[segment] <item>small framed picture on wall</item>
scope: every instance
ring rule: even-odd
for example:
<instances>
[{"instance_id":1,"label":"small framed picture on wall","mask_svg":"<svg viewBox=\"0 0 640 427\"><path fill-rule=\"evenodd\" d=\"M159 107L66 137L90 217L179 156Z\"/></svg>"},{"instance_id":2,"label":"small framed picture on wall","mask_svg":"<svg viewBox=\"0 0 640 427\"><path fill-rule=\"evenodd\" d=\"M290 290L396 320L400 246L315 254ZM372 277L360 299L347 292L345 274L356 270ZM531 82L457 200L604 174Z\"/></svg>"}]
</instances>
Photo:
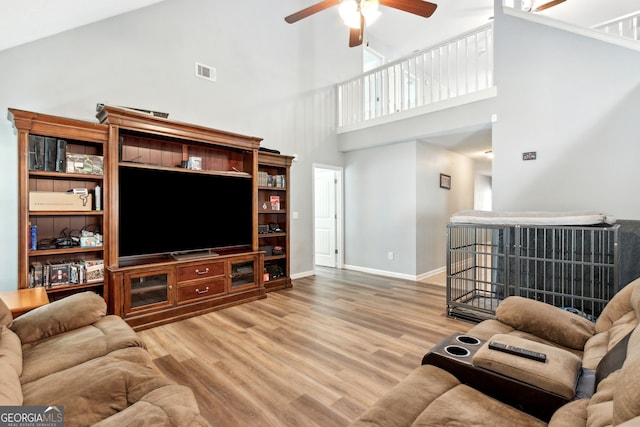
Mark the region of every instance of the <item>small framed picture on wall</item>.
<instances>
[{"instance_id":1,"label":"small framed picture on wall","mask_svg":"<svg viewBox=\"0 0 640 427\"><path fill-rule=\"evenodd\" d=\"M442 174L441 172L440 177L440 188L441 188L449 190L451 189L451 177L450 175Z\"/></svg>"}]
</instances>

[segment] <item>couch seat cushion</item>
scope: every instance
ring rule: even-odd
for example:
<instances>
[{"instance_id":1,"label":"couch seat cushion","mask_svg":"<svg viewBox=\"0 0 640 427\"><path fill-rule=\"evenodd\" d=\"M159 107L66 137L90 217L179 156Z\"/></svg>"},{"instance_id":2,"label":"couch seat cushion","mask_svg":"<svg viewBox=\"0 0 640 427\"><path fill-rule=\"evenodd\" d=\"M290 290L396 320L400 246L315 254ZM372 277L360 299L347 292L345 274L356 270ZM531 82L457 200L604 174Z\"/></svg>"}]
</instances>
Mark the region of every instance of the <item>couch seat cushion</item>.
<instances>
[{"instance_id":1,"label":"couch seat cushion","mask_svg":"<svg viewBox=\"0 0 640 427\"><path fill-rule=\"evenodd\" d=\"M65 427L92 425L130 407L154 390L174 384L171 380L160 376L153 370L150 356L146 350L134 347L115 351L106 356L100 357L55 373L23 385L24 405L36 405L63 406L65 410ZM197 405L193 409L197 414Z\"/></svg>"},{"instance_id":2,"label":"couch seat cushion","mask_svg":"<svg viewBox=\"0 0 640 427\"><path fill-rule=\"evenodd\" d=\"M427 427L462 426L469 427L478 426L494 427L498 426L521 427L542 427L547 425L543 421L500 402L468 386L461 384L446 392L436 399L423 411L412 425L416 427L420 426Z\"/></svg>"},{"instance_id":3,"label":"couch seat cushion","mask_svg":"<svg viewBox=\"0 0 640 427\"><path fill-rule=\"evenodd\" d=\"M91 325L78 328L56 335L44 340L23 345L23 370L21 378L22 383L28 383L48 375L68 368L95 358L103 356L115 350L130 347L144 347L143 342L127 324L119 316L107 316L101 318Z\"/></svg>"},{"instance_id":4,"label":"couch seat cushion","mask_svg":"<svg viewBox=\"0 0 640 427\"><path fill-rule=\"evenodd\" d=\"M435 399L460 383L454 376L443 370L431 365L422 365L410 373L407 377L394 387L350 425L354 427L376 426L395 427L410 426L423 410Z\"/></svg>"},{"instance_id":5,"label":"couch seat cushion","mask_svg":"<svg viewBox=\"0 0 640 427\"><path fill-rule=\"evenodd\" d=\"M164 386L149 392L133 405L122 411L93 425L92 427L168 427L177 426L204 427L210 424L200 415L195 399L191 390L184 386L175 384Z\"/></svg>"}]
</instances>

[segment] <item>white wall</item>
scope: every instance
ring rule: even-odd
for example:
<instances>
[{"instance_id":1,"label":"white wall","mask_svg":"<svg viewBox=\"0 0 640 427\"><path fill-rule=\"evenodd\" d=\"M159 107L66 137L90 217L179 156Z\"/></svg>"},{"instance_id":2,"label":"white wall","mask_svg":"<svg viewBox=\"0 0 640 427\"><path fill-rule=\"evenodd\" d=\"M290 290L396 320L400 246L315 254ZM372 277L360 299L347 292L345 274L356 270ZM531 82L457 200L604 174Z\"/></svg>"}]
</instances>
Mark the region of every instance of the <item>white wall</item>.
<instances>
[{"instance_id":1,"label":"white wall","mask_svg":"<svg viewBox=\"0 0 640 427\"><path fill-rule=\"evenodd\" d=\"M476 173L474 188L474 209L481 210L492 211L492 177L487 175L481 174Z\"/></svg>"},{"instance_id":2,"label":"white wall","mask_svg":"<svg viewBox=\"0 0 640 427\"><path fill-rule=\"evenodd\" d=\"M10 107L94 121L96 102L170 112L173 119L264 138L263 146L299 156L292 168L292 210L299 212L299 219L292 222L292 274L313 271L312 228L312 162L342 165L342 155L336 149L334 82L345 80L358 73L361 61L360 50L348 49L343 25L330 14L322 14L297 25L285 24L283 17L300 8L296 0L236 2L217 0L168 0L149 7L38 41L0 52L0 112ZM0 245L0 290L15 289L17 284L17 161L16 138L8 120L0 120L0 210L2 221ZM213 83L194 77L195 61L216 67L218 81Z\"/></svg>"},{"instance_id":3,"label":"white wall","mask_svg":"<svg viewBox=\"0 0 640 427\"><path fill-rule=\"evenodd\" d=\"M493 127L493 209L498 210L599 210L624 219L640 219L640 198L636 197L640 173L638 162L640 155L640 56L638 52L502 14L495 13L495 69L499 95L497 100L498 120ZM537 151L537 161L522 161L522 152Z\"/></svg>"}]
</instances>

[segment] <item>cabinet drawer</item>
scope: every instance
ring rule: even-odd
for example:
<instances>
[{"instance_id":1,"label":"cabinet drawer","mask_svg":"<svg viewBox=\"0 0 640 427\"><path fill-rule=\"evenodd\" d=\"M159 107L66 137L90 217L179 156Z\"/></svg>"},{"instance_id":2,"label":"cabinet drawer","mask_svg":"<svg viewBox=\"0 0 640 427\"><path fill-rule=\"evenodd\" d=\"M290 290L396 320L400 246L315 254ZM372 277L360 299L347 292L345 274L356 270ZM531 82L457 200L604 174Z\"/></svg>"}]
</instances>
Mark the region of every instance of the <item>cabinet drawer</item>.
<instances>
[{"instance_id":1,"label":"cabinet drawer","mask_svg":"<svg viewBox=\"0 0 640 427\"><path fill-rule=\"evenodd\" d=\"M224 277L220 277L209 280L198 281L187 285L179 285L178 287L177 298L178 302L199 298L203 298L224 293L225 289L225 281Z\"/></svg>"},{"instance_id":2,"label":"cabinet drawer","mask_svg":"<svg viewBox=\"0 0 640 427\"><path fill-rule=\"evenodd\" d=\"M218 261L216 262L211 262L186 266L177 267L177 281L182 282L190 280L207 278L224 275L225 271L225 263Z\"/></svg>"}]
</instances>

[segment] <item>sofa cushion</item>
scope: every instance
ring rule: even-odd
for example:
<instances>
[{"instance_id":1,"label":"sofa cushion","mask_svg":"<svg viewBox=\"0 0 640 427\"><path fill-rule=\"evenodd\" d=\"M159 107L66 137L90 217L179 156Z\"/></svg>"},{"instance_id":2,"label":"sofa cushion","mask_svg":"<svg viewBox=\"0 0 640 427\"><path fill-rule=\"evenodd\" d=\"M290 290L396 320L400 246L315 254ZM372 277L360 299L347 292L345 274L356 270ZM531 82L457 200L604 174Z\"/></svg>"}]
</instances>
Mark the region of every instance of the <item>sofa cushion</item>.
<instances>
[{"instance_id":1,"label":"sofa cushion","mask_svg":"<svg viewBox=\"0 0 640 427\"><path fill-rule=\"evenodd\" d=\"M1 324L0 329L0 406L21 406L23 402L23 395L19 376L22 370L22 355L20 342L17 336L5 326Z\"/></svg>"},{"instance_id":2,"label":"sofa cushion","mask_svg":"<svg viewBox=\"0 0 640 427\"><path fill-rule=\"evenodd\" d=\"M23 366L23 360L21 344L17 335L5 326L0 326L0 360L4 361L16 371L20 375L22 374Z\"/></svg>"},{"instance_id":3,"label":"sofa cushion","mask_svg":"<svg viewBox=\"0 0 640 427\"><path fill-rule=\"evenodd\" d=\"M124 320L117 316L110 315L101 318L91 325L74 329L37 342L33 342L23 346L23 372L21 378L22 384L27 383L73 366L105 355L115 350L130 347L144 347L143 342L127 324Z\"/></svg>"},{"instance_id":4,"label":"sofa cushion","mask_svg":"<svg viewBox=\"0 0 640 427\"><path fill-rule=\"evenodd\" d=\"M376 426L394 427L409 426L431 402L450 389L460 384L454 376L443 370L431 365L421 365L410 373L407 377L394 387L350 425L353 427Z\"/></svg>"},{"instance_id":5,"label":"sofa cushion","mask_svg":"<svg viewBox=\"0 0 640 427\"><path fill-rule=\"evenodd\" d=\"M583 360L583 366L591 369L595 369L603 357L617 344L626 336L638 326L638 319L634 309L619 317L609 325L609 329L603 331L598 333L588 340L585 346Z\"/></svg>"},{"instance_id":6,"label":"sofa cushion","mask_svg":"<svg viewBox=\"0 0 640 427\"><path fill-rule=\"evenodd\" d=\"M13 321L13 316L10 310L4 301L0 298L0 326L12 327L11 326L11 325Z\"/></svg>"},{"instance_id":7,"label":"sofa cushion","mask_svg":"<svg viewBox=\"0 0 640 427\"><path fill-rule=\"evenodd\" d=\"M600 382L596 391L589 402L587 410L587 423L588 427L607 426L612 425L613 419L613 397L616 383L619 379L619 375L620 371L616 371Z\"/></svg>"},{"instance_id":8,"label":"sofa cushion","mask_svg":"<svg viewBox=\"0 0 640 427\"><path fill-rule=\"evenodd\" d=\"M551 427L585 427L587 424L587 406L590 400L586 399L580 399L568 403L559 408L553 415L550 420L548 426Z\"/></svg>"},{"instance_id":9,"label":"sofa cushion","mask_svg":"<svg viewBox=\"0 0 640 427\"><path fill-rule=\"evenodd\" d=\"M548 340L527 332L517 330L510 326L495 319L487 319L475 325L470 329L468 330L467 334L483 340L490 340L495 334L507 334L532 341L563 349L572 353L582 358L583 354L582 350L575 349L563 346L555 342Z\"/></svg>"},{"instance_id":10,"label":"sofa cushion","mask_svg":"<svg viewBox=\"0 0 640 427\"><path fill-rule=\"evenodd\" d=\"M637 327L630 337L627 347L627 357L620 371L620 377L616 384L614 392L614 423L619 424L640 416L640 327Z\"/></svg>"},{"instance_id":11,"label":"sofa cushion","mask_svg":"<svg viewBox=\"0 0 640 427\"><path fill-rule=\"evenodd\" d=\"M15 319L11 328L20 338L23 345L38 341L61 333L92 324L106 315L106 303L103 298L92 292L82 292L53 302L33 310Z\"/></svg>"},{"instance_id":12,"label":"sofa cushion","mask_svg":"<svg viewBox=\"0 0 640 427\"><path fill-rule=\"evenodd\" d=\"M602 332L610 329L616 321L618 321L621 317L634 310L634 307L639 310L640 308L637 303L632 302L633 299L640 299L640 277L627 285L618 292L606 305L596 321L596 332Z\"/></svg>"},{"instance_id":13,"label":"sofa cushion","mask_svg":"<svg viewBox=\"0 0 640 427\"><path fill-rule=\"evenodd\" d=\"M23 385L24 405L64 406L65 410L65 427L92 425L130 407L153 391L176 383L157 374L153 369L151 358L146 350L134 347L115 351L105 356L71 367ZM198 414L197 405L193 402L184 409ZM145 409L146 405L140 405L139 410ZM178 422L174 425L185 425Z\"/></svg>"},{"instance_id":14,"label":"sofa cushion","mask_svg":"<svg viewBox=\"0 0 640 427\"><path fill-rule=\"evenodd\" d=\"M543 421L496 400L468 386L461 384L444 393L436 399L423 411L412 425L416 427L469 426L480 426L493 427L498 426L521 427L541 427L547 425Z\"/></svg>"},{"instance_id":15,"label":"sofa cushion","mask_svg":"<svg viewBox=\"0 0 640 427\"><path fill-rule=\"evenodd\" d=\"M209 425L200 414L195 399L191 390L184 386L174 384L164 386L151 391L131 406L93 425L92 427L165 427L177 426L204 427Z\"/></svg>"},{"instance_id":16,"label":"sofa cushion","mask_svg":"<svg viewBox=\"0 0 640 427\"><path fill-rule=\"evenodd\" d=\"M578 350L582 350L589 338L595 334L595 327L594 323L582 317L546 303L517 296L510 296L501 302L496 310L498 320L518 330L523 331L564 346Z\"/></svg>"},{"instance_id":17,"label":"sofa cushion","mask_svg":"<svg viewBox=\"0 0 640 427\"><path fill-rule=\"evenodd\" d=\"M490 340L510 346L518 347L546 354L546 361L542 362L495 350L489 348L489 342L485 342L478 350L472 358L473 365L501 374L538 387L569 399L574 398L576 385L581 366L581 361L579 357L562 349L531 341L507 334L497 334Z\"/></svg>"}]
</instances>

